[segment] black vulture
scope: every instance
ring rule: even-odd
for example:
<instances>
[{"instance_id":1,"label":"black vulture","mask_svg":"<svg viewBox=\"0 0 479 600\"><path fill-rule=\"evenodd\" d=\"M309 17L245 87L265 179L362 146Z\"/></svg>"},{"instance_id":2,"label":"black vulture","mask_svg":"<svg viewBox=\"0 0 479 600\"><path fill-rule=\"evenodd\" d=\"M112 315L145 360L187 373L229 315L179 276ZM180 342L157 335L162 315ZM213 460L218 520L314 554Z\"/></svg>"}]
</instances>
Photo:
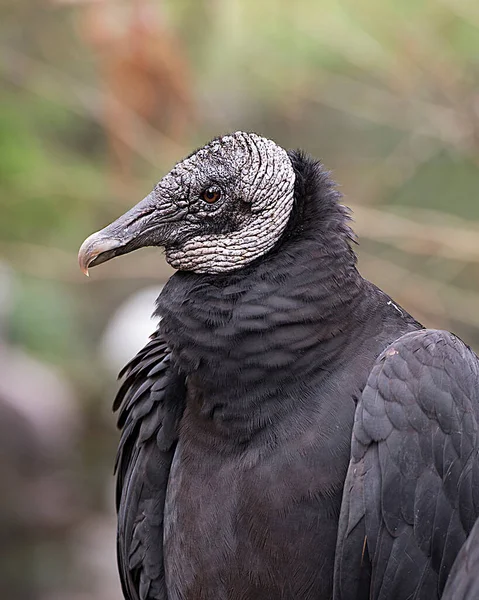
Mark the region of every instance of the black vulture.
<instances>
[{"instance_id":1,"label":"black vulture","mask_svg":"<svg viewBox=\"0 0 479 600\"><path fill-rule=\"evenodd\" d=\"M257 134L238 132L215 139L176 165L138 205L83 243L78 259L83 270L144 246L162 246L169 263L176 269L157 300L160 327L121 375L125 378L115 401L122 433L117 459L118 559L124 595L128 600L227 600L392 599L439 599L452 565L479 512L478 443L478 358L463 342L449 332L428 330L357 271L349 214L323 165L299 151L287 151Z\"/></svg>"}]
</instances>

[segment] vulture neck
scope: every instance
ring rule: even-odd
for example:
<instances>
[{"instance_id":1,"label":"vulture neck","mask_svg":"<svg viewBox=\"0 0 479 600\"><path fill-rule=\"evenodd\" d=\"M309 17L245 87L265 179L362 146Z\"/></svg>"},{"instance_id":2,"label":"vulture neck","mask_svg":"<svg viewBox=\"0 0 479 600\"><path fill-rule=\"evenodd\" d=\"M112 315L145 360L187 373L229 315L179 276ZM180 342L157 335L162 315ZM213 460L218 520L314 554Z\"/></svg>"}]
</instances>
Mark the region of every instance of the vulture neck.
<instances>
[{"instance_id":1,"label":"vulture neck","mask_svg":"<svg viewBox=\"0 0 479 600\"><path fill-rule=\"evenodd\" d=\"M160 328L172 351L172 360L187 377L188 408L228 435L248 437L256 429L293 407L298 396L298 389L321 385L335 368L340 353L355 352L360 329L365 327L370 315L370 294L363 293L367 283L356 270L356 258L351 246L352 237L346 209L339 204L339 196L321 166L297 153L290 155L296 172L295 205L286 231L272 251L239 271L222 275L212 275L178 272L168 282L158 300L158 313L162 318Z\"/></svg>"}]
</instances>

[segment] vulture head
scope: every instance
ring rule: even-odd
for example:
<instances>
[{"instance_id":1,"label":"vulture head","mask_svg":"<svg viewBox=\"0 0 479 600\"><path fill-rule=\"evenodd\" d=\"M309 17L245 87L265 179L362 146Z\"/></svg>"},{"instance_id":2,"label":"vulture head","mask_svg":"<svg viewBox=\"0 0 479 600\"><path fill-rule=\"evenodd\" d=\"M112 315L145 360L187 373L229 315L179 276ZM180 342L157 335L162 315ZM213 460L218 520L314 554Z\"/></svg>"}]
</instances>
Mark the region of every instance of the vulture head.
<instances>
[{"instance_id":1,"label":"vulture head","mask_svg":"<svg viewBox=\"0 0 479 600\"><path fill-rule=\"evenodd\" d=\"M222 273L240 268L271 249L284 231L293 205L295 177L293 166L287 152L271 141L252 133L237 132L214 140L179 163L159 182L148 196L114 222L87 238L80 248L79 260L82 270L88 274L88 268L144 246L161 246L165 248L166 259L175 269L207 273Z\"/></svg>"},{"instance_id":2,"label":"vulture head","mask_svg":"<svg viewBox=\"0 0 479 600\"><path fill-rule=\"evenodd\" d=\"M144 246L164 246L167 261L176 269L193 271L199 273L221 273L238 269L264 254L273 247L285 230L293 206L295 175L292 163L286 151L272 141L251 133L236 132L216 139L178 163L156 186L148 196L114 222L86 239L79 251L79 264L86 274L89 268Z\"/></svg>"}]
</instances>

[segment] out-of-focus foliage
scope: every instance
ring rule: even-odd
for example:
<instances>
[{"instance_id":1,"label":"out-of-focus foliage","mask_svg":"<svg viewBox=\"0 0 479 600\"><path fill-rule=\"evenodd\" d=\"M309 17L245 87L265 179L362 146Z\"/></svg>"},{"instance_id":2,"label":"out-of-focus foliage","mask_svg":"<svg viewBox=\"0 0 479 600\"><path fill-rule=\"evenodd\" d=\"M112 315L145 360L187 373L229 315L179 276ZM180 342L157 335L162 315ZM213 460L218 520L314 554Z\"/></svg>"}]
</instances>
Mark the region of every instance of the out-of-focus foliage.
<instances>
[{"instance_id":1,"label":"out-of-focus foliage","mask_svg":"<svg viewBox=\"0 0 479 600\"><path fill-rule=\"evenodd\" d=\"M135 290L163 282L170 272L158 251L143 251L105 265L86 280L76 267L76 250L84 238L143 197L175 161L216 134L238 129L255 130L287 147L301 147L321 158L341 183L346 203L353 207L360 241L360 269L427 325L451 329L479 348L479 19L479 6L469 0L340 0L304 0L299 3L280 0L7 0L0 8L0 76L2 83L0 122L0 175L1 187L0 256L9 273L10 302L3 308L0 294L1 344L19 347L60 370L76 390L84 432L74 450L79 460L71 462L69 474L82 483L81 507L70 525L45 542L45 530L30 528L24 544L45 550L42 560L30 553L20 597L14 593L22 568L12 564L0 579L12 583L8 598L94 598L100 600L117 597L112 543L103 551L104 535L111 536L111 516L103 516L112 505L110 472L115 436L107 405L116 387L98 351L106 325L116 308ZM108 560L88 560L95 550Z\"/></svg>"}]
</instances>

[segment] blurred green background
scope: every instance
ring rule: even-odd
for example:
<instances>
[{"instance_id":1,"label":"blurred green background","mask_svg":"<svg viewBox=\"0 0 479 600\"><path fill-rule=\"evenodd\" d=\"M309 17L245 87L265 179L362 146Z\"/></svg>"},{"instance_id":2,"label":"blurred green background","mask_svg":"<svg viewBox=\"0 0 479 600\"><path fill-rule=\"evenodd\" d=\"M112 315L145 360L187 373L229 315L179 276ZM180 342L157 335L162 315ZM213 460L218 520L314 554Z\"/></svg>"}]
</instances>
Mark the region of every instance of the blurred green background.
<instances>
[{"instance_id":1,"label":"blurred green background","mask_svg":"<svg viewBox=\"0 0 479 600\"><path fill-rule=\"evenodd\" d=\"M215 135L239 129L257 131L287 148L301 147L320 158L331 170L355 216L355 228L360 237L360 270L428 326L453 330L477 350L479 339L479 4L470 0L304 0L296 3L286 0L5 0L0 7L0 74L2 86L0 121L0 478L0 597L9 600L113 600L119 597L114 551L113 464L117 435L109 408L116 388L115 373L155 326L149 319L158 287L171 273L159 251L145 250L104 265L87 280L77 268L76 252L83 239L142 198L174 163Z\"/></svg>"}]
</instances>

